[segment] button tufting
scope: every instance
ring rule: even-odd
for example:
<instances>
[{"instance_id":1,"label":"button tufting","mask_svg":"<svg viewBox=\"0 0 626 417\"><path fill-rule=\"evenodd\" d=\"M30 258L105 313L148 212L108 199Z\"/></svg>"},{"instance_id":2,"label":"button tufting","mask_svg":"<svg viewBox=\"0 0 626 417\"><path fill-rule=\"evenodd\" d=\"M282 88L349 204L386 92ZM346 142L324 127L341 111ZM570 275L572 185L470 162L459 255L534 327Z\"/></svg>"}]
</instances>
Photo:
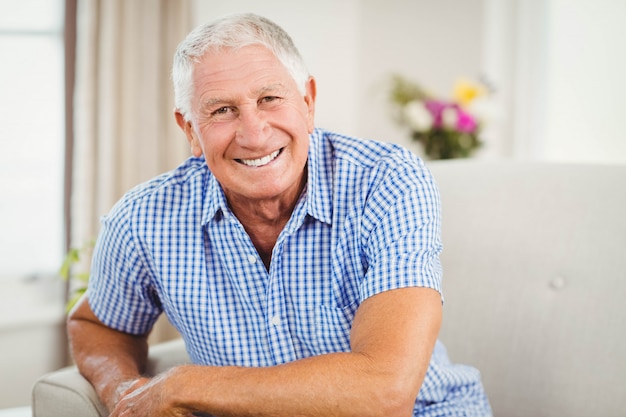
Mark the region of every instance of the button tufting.
<instances>
[{"instance_id":1,"label":"button tufting","mask_svg":"<svg viewBox=\"0 0 626 417\"><path fill-rule=\"evenodd\" d=\"M566 281L564 277L560 276L558 276L551 280L549 284L551 288L555 290L559 290L563 289L566 285Z\"/></svg>"}]
</instances>

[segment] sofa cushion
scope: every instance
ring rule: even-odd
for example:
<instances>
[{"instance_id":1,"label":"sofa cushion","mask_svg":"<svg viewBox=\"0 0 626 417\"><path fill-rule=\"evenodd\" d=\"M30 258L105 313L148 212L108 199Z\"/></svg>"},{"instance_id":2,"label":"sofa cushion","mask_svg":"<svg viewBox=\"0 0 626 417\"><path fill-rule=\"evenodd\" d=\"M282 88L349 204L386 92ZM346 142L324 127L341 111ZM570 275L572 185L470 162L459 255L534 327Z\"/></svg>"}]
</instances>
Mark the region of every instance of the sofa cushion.
<instances>
[{"instance_id":1,"label":"sofa cushion","mask_svg":"<svg viewBox=\"0 0 626 417\"><path fill-rule=\"evenodd\" d=\"M430 164L441 191L443 210L444 321L441 337L453 361L472 364L482 372L484 383L496 416L619 416L626 410L626 303L626 166L602 166L515 162L441 161Z\"/></svg>"}]
</instances>

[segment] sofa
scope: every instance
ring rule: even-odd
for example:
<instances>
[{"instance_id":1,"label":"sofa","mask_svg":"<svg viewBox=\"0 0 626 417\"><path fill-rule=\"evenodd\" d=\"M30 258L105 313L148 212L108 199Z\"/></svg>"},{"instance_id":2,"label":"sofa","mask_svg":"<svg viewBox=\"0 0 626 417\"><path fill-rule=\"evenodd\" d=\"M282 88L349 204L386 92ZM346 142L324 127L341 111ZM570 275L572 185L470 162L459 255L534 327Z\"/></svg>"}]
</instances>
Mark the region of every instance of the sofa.
<instances>
[{"instance_id":1,"label":"sofa","mask_svg":"<svg viewBox=\"0 0 626 417\"><path fill-rule=\"evenodd\" d=\"M626 417L626 166L566 164L506 161L452 160L429 162L430 167L440 187L443 213L444 319L440 336L453 362L472 365L479 369L496 417ZM71 367L42 376L34 385L32 408L34 417L105 417L106 411L98 401L91 386ZM182 342L178 340L151 347L150 371L155 373L188 360Z\"/></svg>"}]
</instances>

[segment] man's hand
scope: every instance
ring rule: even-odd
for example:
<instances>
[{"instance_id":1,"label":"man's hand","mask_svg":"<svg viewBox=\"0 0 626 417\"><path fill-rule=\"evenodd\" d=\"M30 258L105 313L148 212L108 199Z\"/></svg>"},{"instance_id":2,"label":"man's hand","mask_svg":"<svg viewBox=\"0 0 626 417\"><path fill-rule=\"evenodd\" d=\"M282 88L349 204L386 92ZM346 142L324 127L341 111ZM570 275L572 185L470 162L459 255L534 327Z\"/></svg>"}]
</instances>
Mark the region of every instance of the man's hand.
<instances>
[{"instance_id":1,"label":"man's hand","mask_svg":"<svg viewBox=\"0 0 626 417\"><path fill-rule=\"evenodd\" d=\"M130 383L130 384L119 397L115 407L109 417L139 417L160 416L183 417L191 415L184 410L170 407L165 404L165 395L168 373L166 373L150 379L146 378L141 378ZM121 387L123 390L124 383Z\"/></svg>"},{"instance_id":2,"label":"man's hand","mask_svg":"<svg viewBox=\"0 0 626 417\"><path fill-rule=\"evenodd\" d=\"M115 409L119 409L119 403L123 401L125 397L126 397L132 394L136 391L150 382L150 378L141 377L137 379L129 381L124 382L119 385L115 391L113 400L116 405Z\"/></svg>"},{"instance_id":3,"label":"man's hand","mask_svg":"<svg viewBox=\"0 0 626 417\"><path fill-rule=\"evenodd\" d=\"M184 366L172 368L168 371L153 378L141 378L135 381L131 382L129 387L122 393L115 407L109 417L212 417L211 415L200 411L193 411L188 407L184 407L180 401L176 401L177 395L177 391L184 389L179 382L173 382L176 376L182 376L179 374L184 374ZM208 370L210 367L202 367Z\"/></svg>"}]
</instances>

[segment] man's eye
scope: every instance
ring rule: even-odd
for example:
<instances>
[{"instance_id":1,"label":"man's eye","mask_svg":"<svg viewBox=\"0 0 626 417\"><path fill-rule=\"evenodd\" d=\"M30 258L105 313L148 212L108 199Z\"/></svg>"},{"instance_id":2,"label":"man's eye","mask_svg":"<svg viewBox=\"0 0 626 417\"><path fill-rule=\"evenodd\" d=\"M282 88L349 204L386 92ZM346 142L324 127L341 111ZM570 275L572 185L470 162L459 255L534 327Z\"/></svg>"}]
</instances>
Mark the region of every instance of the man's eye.
<instances>
[{"instance_id":1,"label":"man's eye","mask_svg":"<svg viewBox=\"0 0 626 417\"><path fill-rule=\"evenodd\" d=\"M231 120L237 117L237 108L232 106L224 106L214 110L210 113L211 119L215 121L226 121Z\"/></svg>"},{"instance_id":2,"label":"man's eye","mask_svg":"<svg viewBox=\"0 0 626 417\"><path fill-rule=\"evenodd\" d=\"M222 115L226 114L232 110L230 107L225 107L227 106L223 107L222 107L212 112L213 115Z\"/></svg>"},{"instance_id":3,"label":"man's eye","mask_svg":"<svg viewBox=\"0 0 626 417\"><path fill-rule=\"evenodd\" d=\"M266 96L260 99L260 103L270 103L278 101L280 98L276 96Z\"/></svg>"}]
</instances>

